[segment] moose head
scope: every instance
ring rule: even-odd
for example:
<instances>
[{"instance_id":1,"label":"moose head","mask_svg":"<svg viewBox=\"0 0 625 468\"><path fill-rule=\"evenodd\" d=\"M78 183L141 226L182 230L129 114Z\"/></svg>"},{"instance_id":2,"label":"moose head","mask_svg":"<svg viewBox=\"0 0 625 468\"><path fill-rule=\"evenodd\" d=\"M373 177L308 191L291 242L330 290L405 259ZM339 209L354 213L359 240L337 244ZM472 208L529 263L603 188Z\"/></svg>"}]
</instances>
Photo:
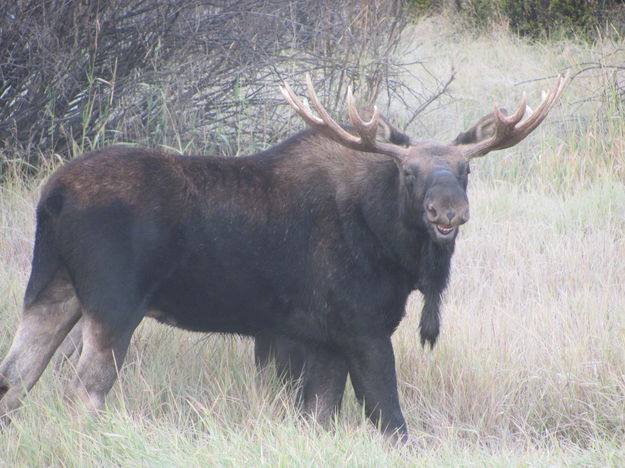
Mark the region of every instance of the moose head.
<instances>
[{"instance_id":1,"label":"moose head","mask_svg":"<svg viewBox=\"0 0 625 468\"><path fill-rule=\"evenodd\" d=\"M434 242L442 244L455 240L459 226L469 221L469 205L466 192L471 159L485 155L492 151L512 147L529 135L546 117L567 84L567 78L559 77L550 92L543 95L543 100L534 113L529 110L525 96L517 111L508 117L503 109L495 106L494 112L484 117L471 129L459 135L453 142L446 144L431 142L410 142L404 146L376 139L378 127L383 120L375 107L371 119L366 121L361 117L355 107L351 87L347 94L348 112L354 133L335 122L320 103L308 74L306 78L309 95L318 116L314 115L303 103L285 81L281 91L287 101L309 125L342 145L358 151L380 153L395 159L400 171L404 189L406 213L403 218L406 223L415 223L425 228Z\"/></svg>"}]
</instances>

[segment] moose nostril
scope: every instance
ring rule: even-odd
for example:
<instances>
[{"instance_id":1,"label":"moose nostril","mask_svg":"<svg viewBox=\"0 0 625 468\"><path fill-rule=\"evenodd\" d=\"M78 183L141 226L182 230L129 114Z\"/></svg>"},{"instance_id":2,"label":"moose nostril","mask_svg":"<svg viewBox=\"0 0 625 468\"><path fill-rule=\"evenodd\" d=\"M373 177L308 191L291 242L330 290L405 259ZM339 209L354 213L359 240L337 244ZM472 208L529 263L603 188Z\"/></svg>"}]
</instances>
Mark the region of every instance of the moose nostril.
<instances>
[{"instance_id":1,"label":"moose nostril","mask_svg":"<svg viewBox=\"0 0 625 468\"><path fill-rule=\"evenodd\" d=\"M450 223L451 223L452 219L454 218L455 214L454 212L450 210L450 211L447 212L447 217Z\"/></svg>"},{"instance_id":2,"label":"moose nostril","mask_svg":"<svg viewBox=\"0 0 625 468\"><path fill-rule=\"evenodd\" d=\"M437 211L433 203L429 203L427 206L427 209L430 214L434 217L437 215Z\"/></svg>"}]
</instances>

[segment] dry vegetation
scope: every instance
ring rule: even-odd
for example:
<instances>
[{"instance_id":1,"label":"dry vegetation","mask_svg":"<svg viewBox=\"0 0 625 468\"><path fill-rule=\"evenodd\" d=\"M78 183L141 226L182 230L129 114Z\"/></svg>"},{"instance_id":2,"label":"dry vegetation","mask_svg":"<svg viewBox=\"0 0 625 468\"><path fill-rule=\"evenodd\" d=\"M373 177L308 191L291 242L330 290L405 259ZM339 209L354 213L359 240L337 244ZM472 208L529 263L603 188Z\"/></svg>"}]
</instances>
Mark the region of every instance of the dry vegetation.
<instances>
[{"instance_id":1,"label":"dry vegetation","mask_svg":"<svg viewBox=\"0 0 625 468\"><path fill-rule=\"evenodd\" d=\"M70 0L27 0L0 4L0 176L63 158L67 159L105 144L124 142L163 147L177 152L239 154L280 139L293 131L290 116L277 89L283 78L311 73L332 111L344 105L345 87L355 86L364 100L382 95L397 104L410 100L402 109L412 112L426 105L436 94L444 91L445 82L438 82L430 89L405 86L405 76L410 74L403 57L393 54L410 17L403 14L404 0L361 0L337 5L334 0L317 0L318 8L310 9L308 0L220 0L129 0L122 2L82 2ZM441 79L449 80L449 70Z\"/></svg>"},{"instance_id":2,"label":"dry vegetation","mask_svg":"<svg viewBox=\"0 0 625 468\"><path fill-rule=\"evenodd\" d=\"M592 45L572 40L531 44L518 39L502 28L477 36L459 31L447 20L436 17L405 31L406 58L418 57L439 77L454 67L457 73L451 96L409 126L414 136L447 140L491 108L493 101L513 107L525 90L533 103L549 81L535 81L570 69L574 73L592 64L602 64L575 77L559 106L535 134L513 150L495 153L473 165L469 192L473 217L461 233L444 310L442 337L433 352L418 345L419 296L415 295L395 338L401 400L413 438L406 448L392 450L366 421L350 392L334 431L322 431L297 417L288 394L268 375L256 375L248 339L190 334L147 322L137 332L121 377L109 397L107 415L98 423L80 418L62 404L62 389L68 375L50 368L27 400L15 423L0 436L0 464L8 466L305 466L572 465L622 466L625 461L625 120L618 92L620 76L610 67L625 64L625 42L600 41ZM0 190L0 355L7 351L19 314L20 303L28 274L33 227L33 211L39 182L7 181Z\"/></svg>"}]
</instances>

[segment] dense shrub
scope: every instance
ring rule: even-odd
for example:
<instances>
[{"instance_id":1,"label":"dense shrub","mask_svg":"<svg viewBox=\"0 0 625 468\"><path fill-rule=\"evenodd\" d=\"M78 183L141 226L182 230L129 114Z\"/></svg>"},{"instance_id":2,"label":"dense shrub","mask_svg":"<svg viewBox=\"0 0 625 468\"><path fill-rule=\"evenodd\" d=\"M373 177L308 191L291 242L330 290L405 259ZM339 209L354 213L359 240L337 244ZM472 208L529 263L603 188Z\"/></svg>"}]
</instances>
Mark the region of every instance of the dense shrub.
<instances>
[{"instance_id":1,"label":"dense shrub","mask_svg":"<svg viewBox=\"0 0 625 468\"><path fill-rule=\"evenodd\" d=\"M536 36L557 32L568 31L580 34L591 35L599 30L603 31L607 25L612 25L622 32L624 27L622 6L623 2L614 0L499 0L498 10L500 14L508 18L512 29L523 35ZM620 8L621 14L617 14Z\"/></svg>"},{"instance_id":2,"label":"dense shrub","mask_svg":"<svg viewBox=\"0 0 625 468\"><path fill-rule=\"evenodd\" d=\"M387 98L413 93L412 100L427 101L427 97L404 86L401 79L402 67L396 56L400 35L408 21L404 11L405 1L369 0L343 2L319 0L313 9L307 0L179 0L136 0L104 2L88 2L76 0L29 0L3 3L0 8L0 157L37 164L51 154L67 157L107 143L123 141L170 147L183 151L236 153L267 144L283 135L290 113L277 92L283 78L302 84L304 71L310 71L329 108L342 108L347 84L355 86L358 95L374 102L383 82Z\"/></svg>"},{"instance_id":3,"label":"dense shrub","mask_svg":"<svg viewBox=\"0 0 625 468\"><path fill-rule=\"evenodd\" d=\"M524 36L539 37L562 33L583 35L590 37L609 28L621 33L625 33L625 7L622 0L413 0L412 4L416 11L423 12L450 10L458 14L472 27L486 27L494 21L506 21L513 30Z\"/></svg>"}]
</instances>

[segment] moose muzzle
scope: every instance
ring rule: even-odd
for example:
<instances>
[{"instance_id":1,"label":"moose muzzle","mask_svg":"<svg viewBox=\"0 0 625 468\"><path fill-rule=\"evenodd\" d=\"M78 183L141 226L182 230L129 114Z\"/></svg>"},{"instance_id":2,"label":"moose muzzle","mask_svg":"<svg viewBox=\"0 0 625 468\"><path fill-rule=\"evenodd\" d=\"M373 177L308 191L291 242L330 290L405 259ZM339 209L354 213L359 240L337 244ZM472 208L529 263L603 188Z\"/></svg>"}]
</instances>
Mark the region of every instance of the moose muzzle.
<instances>
[{"instance_id":1,"label":"moose muzzle","mask_svg":"<svg viewBox=\"0 0 625 468\"><path fill-rule=\"evenodd\" d=\"M431 236L436 242L443 243L452 241L457 235L458 227L468 221L470 216L468 199L465 191L453 174L448 174L440 175L427 191L424 200L424 221L428 227Z\"/></svg>"}]
</instances>

